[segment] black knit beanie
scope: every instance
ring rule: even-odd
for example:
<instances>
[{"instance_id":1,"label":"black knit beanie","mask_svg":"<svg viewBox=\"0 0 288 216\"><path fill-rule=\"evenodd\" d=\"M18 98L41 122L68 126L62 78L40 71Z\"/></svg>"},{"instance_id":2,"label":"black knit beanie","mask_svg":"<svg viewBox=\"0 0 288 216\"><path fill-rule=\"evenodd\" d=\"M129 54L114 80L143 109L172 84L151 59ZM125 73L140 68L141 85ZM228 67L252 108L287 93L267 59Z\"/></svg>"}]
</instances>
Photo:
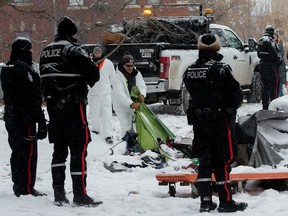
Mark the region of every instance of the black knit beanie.
<instances>
[{"instance_id":1,"label":"black knit beanie","mask_svg":"<svg viewBox=\"0 0 288 216\"><path fill-rule=\"evenodd\" d=\"M58 26L58 34L63 35L65 35L72 36L76 34L78 30L76 25L74 21L68 17L66 16L62 17L59 21Z\"/></svg>"},{"instance_id":2,"label":"black knit beanie","mask_svg":"<svg viewBox=\"0 0 288 216\"><path fill-rule=\"evenodd\" d=\"M123 65L129 62L132 63L134 63L134 59L132 55L128 54L125 54L122 58L121 62L122 62Z\"/></svg>"}]
</instances>

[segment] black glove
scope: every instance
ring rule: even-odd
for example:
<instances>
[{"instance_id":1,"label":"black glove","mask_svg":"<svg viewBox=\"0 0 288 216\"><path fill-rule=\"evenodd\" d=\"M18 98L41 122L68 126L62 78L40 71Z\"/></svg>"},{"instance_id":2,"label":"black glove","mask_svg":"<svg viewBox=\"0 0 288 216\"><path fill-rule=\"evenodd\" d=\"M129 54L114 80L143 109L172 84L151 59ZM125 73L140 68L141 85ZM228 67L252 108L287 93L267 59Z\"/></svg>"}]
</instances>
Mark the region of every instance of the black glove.
<instances>
[{"instance_id":1,"label":"black glove","mask_svg":"<svg viewBox=\"0 0 288 216\"><path fill-rule=\"evenodd\" d=\"M37 139L40 139L41 140L46 138L47 136L47 128L45 116L43 111L42 110L39 112L38 121L38 126L36 135Z\"/></svg>"}]
</instances>

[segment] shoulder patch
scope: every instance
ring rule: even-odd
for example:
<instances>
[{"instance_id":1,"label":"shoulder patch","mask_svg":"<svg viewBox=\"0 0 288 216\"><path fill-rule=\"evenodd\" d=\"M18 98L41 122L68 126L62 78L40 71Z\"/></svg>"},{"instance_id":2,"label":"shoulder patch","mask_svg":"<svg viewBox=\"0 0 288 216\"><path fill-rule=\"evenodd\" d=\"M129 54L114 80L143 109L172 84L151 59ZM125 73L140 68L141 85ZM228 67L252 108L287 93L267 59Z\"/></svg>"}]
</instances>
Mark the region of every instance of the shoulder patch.
<instances>
[{"instance_id":1,"label":"shoulder patch","mask_svg":"<svg viewBox=\"0 0 288 216\"><path fill-rule=\"evenodd\" d=\"M28 76L28 80L31 82L33 82L33 77L29 71L27 75Z\"/></svg>"},{"instance_id":2,"label":"shoulder patch","mask_svg":"<svg viewBox=\"0 0 288 216\"><path fill-rule=\"evenodd\" d=\"M87 51L82 48L80 48L80 52L84 55L87 55L89 53L85 52Z\"/></svg>"}]
</instances>

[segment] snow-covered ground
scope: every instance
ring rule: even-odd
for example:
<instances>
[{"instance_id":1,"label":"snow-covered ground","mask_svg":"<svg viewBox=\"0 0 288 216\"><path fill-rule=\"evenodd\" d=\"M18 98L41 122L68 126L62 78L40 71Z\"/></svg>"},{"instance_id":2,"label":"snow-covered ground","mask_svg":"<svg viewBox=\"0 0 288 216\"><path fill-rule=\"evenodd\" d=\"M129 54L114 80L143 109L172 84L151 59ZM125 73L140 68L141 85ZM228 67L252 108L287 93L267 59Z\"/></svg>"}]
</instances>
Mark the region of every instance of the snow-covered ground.
<instances>
[{"instance_id":1,"label":"snow-covered ground","mask_svg":"<svg viewBox=\"0 0 288 216\"><path fill-rule=\"evenodd\" d=\"M176 197L169 197L167 186L158 186L158 182L154 176L159 173L184 172L181 168L183 160L169 163L169 166L161 169L155 169L150 167L144 168L133 168L128 171L112 173L103 167L103 163L118 160L134 161L139 160L139 156L123 156L120 154L125 147L124 143L117 145L114 150L114 155L110 155L109 146L100 135L91 134L93 141L89 144L87 161L88 167L88 171L87 186L88 194L96 200L102 200L104 203L96 208L76 207L58 207L53 205L53 196L50 167L52 151L52 145L49 144L47 139L39 141L39 148L37 180L35 188L49 195L45 197L22 196L19 198L13 195L9 161L11 152L7 140L7 133L5 129L4 122L0 120L0 209L1 215L8 216L54 216L58 215L73 216L87 215L110 216L133 216L137 215L162 216L183 216L200 215L199 210L200 198L192 199L190 186L181 186L177 185L177 192ZM237 216L244 215L259 216L268 215L287 216L288 191L280 192L270 189L256 196L246 193L238 193L233 196L236 201L244 201L248 203L248 208L243 212L239 212L231 214L224 214ZM186 137L193 136L192 129L187 123L185 116L173 115L173 108L157 104L150 107L159 117L163 122L174 134ZM238 115L252 114L262 108L260 104L244 104L238 111ZM73 198L69 168L67 168L66 189L68 193L67 196L71 201ZM120 132L118 118L114 116L115 120L114 128L115 136L119 140ZM202 216L220 214L216 210L209 213L201 213ZM215 195L213 198L216 203L220 203ZM272 169L266 166L259 169ZM288 163L288 157L284 160Z\"/></svg>"}]
</instances>

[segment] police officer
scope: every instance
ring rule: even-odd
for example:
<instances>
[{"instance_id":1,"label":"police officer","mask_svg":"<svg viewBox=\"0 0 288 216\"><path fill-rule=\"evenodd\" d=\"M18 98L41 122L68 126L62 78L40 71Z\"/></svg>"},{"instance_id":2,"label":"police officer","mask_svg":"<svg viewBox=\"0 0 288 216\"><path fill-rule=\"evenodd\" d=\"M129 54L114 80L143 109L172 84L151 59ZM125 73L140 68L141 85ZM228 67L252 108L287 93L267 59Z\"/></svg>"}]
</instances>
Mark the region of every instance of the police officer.
<instances>
[{"instance_id":1,"label":"police officer","mask_svg":"<svg viewBox=\"0 0 288 216\"><path fill-rule=\"evenodd\" d=\"M17 37L12 44L12 49L10 57L6 67L3 67L1 74L1 82L4 95L4 118L6 129L8 133L8 141L12 151L10 161L12 176L14 194L18 197L21 195L26 195L30 194L34 196L46 195L34 189L36 177L37 157L37 139L44 139L47 134L47 128L44 114L41 108L42 98L39 74L33 69L32 54L32 44L30 40L24 37Z\"/></svg>"},{"instance_id":2,"label":"police officer","mask_svg":"<svg viewBox=\"0 0 288 216\"><path fill-rule=\"evenodd\" d=\"M279 73L278 68L281 64L283 60L282 59L277 43L273 39L274 31L274 27L271 25L266 25L264 36L259 39L257 50L257 54L260 59L260 71L262 83L262 94L261 92L262 100L262 109L268 109L269 103L274 99L278 97L279 81Z\"/></svg>"},{"instance_id":3,"label":"police officer","mask_svg":"<svg viewBox=\"0 0 288 216\"><path fill-rule=\"evenodd\" d=\"M70 171L72 177L73 193L74 194L73 203L79 206L97 206L102 202L95 202L92 198L87 195L86 188L87 167L86 166L87 146L91 139L87 121L86 112L87 96L88 90L87 83L91 88L99 79L99 70L86 51L77 44L77 40L73 37L77 32L77 27L74 22L68 17L62 17L58 24L57 34L55 37L54 42L48 45L42 50L40 58L40 69L42 81L43 92L47 105L47 109L49 116L48 136L50 143L54 143L54 149L52 161L52 176L54 192L55 204L61 206L70 202L65 195L64 183L65 179L65 164L69 148L71 156Z\"/></svg>"},{"instance_id":4,"label":"police officer","mask_svg":"<svg viewBox=\"0 0 288 216\"><path fill-rule=\"evenodd\" d=\"M243 95L239 84L232 75L230 66L220 62L223 56L217 52L220 48L219 39L217 35L205 34L199 38L198 46L199 52L199 57L196 62L189 67L184 73L183 80L188 91L191 97L190 104L188 111L192 121L193 126L194 136L192 148L199 159L200 163L198 170L197 184L201 201L200 212L209 212L217 207L216 203L212 202L212 180L211 175L214 173L219 194L220 203L218 209L219 212L231 212L242 211L247 207L247 203L237 203L232 198L231 187L229 183L229 174L231 170L230 165L233 161L234 154L233 151L233 132L235 121L236 109L241 106Z\"/></svg>"}]
</instances>

